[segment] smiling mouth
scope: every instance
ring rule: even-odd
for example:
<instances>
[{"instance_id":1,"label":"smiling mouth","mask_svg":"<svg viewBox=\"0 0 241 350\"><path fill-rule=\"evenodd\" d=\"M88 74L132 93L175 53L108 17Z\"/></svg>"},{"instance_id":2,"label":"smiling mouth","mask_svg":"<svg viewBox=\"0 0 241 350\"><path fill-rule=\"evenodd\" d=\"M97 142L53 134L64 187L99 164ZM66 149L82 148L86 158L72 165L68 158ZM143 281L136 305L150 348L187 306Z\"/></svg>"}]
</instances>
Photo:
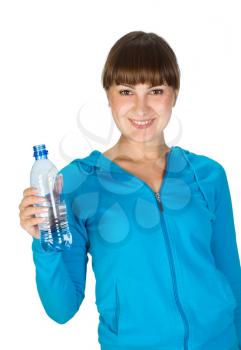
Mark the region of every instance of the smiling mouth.
<instances>
[{"instance_id":1,"label":"smiling mouth","mask_svg":"<svg viewBox=\"0 0 241 350\"><path fill-rule=\"evenodd\" d=\"M143 121L132 119L130 119L128 118L133 126L134 126L139 129L145 129L149 127L153 124L154 119L142 120Z\"/></svg>"}]
</instances>

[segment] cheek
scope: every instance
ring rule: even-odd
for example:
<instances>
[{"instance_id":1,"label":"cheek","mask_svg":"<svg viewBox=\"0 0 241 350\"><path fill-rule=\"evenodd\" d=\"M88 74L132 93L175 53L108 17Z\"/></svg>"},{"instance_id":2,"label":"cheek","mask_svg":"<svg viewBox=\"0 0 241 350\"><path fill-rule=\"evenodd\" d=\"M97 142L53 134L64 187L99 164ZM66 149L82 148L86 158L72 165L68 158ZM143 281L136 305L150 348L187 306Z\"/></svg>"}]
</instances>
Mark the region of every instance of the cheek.
<instances>
[{"instance_id":1,"label":"cheek","mask_svg":"<svg viewBox=\"0 0 241 350\"><path fill-rule=\"evenodd\" d=\"M161 101L163 102L158 104L158 103L154 106L153 107L157 113L161 115L165 114L169 115L171 113L172 109L172 100L168 99L164 101Z\"/></svg>"},{"instance_id":2,"label":"cheek","mask_svg":"<svg viewBox=\"0 0 241 350\"><path fill-rule=\"evenodd\" d=\"M122 103L116 103L113 105L112 106L112 113L115 118L119 119L123 117L128 113L131 108L130 104L126 103L124 105L123 101Z\"/></svg>"}]
</instances>

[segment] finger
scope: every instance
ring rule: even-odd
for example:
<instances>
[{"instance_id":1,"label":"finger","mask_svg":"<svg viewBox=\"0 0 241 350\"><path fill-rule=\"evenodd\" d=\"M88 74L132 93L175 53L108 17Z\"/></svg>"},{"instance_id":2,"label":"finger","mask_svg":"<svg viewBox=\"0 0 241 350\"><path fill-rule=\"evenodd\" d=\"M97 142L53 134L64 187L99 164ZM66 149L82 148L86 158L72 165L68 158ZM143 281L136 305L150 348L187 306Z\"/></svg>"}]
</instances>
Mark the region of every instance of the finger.
<instances>
[{"instance_id":1,"label":"finger","mask_svg":"<svg viewBox=\"0 0 241 350\"><path fill-rule=\"evenodd\" d=\"M46 198L44 197L39 196L35 195L30 195L28 196L23 198L21 203L20 204L19 208L21 211L25 209L27 206L35 204L40 204L46 201Z\"/></svg>"},{"instance_id":2,"label":"finger","mask_svg":"<svg viewBox=\"0 0 241 350\"><path fill-rule=\"evenodd\" d=\"M30 206L26 207L22 212L22 215L21 215L23 219L31 217L34 215L42 213L47 213L49 210L49 208L45 206L33 207L35 206Z\"/></svg>"},{"instance_id":3,"label":"finger","mask_svg":"<svg viewBox=\"0 0 241 350\"><path fill-rule=\"evenodd\" d=\"M23 192L23 198L20 203L18 207L20 209L22 208L23 200L27 197L31 195L34 195L39 197L39 193L38 195L39 192L37 188L33 187L28 187L30 188L26 188Z\"/></svg>"},{"instance_id":4,"label":"finger","mask_svg":"<svg viewBox=\"0 0 241 350\"><path fill-rule=\"evenodd\" d=\"M27 188L23 191L23 195L24 197L35 193L38 193L39 191L37 188L32 186L32 187Z\"/></svg>"},{"instance_id":5,"label":"finger","mask_svg":"<svg viewBox=\"0 0 241 350\"><path fill-rule=\"evenodd\" d=\"M47 218L40 217L42 218L38 217L34 217L34 218L21 219L20 222L21 227L25 230L29 232L32 228L32 226L37 225L47 220L45 219Z\"/></svg>"}]
</instances>

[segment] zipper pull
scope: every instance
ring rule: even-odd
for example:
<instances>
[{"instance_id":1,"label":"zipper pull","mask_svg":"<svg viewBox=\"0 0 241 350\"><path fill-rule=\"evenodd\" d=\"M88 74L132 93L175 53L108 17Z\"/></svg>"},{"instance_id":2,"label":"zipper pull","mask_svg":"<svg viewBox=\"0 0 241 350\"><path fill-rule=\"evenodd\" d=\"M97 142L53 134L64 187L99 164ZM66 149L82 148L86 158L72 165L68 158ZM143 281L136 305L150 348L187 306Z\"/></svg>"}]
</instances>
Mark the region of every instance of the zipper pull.
<instances>
[{"instance_id":1,"label":"zipper pull","mask_svg":"<svg viewBox=\"0 0 241 350\"><path fill-rule=\"evenodd\" d=\"M156 198L158 203L158 205L161 211L163 212L164 209L162 204L159 192L154 192Z\"/></svg>"}]
</instances>

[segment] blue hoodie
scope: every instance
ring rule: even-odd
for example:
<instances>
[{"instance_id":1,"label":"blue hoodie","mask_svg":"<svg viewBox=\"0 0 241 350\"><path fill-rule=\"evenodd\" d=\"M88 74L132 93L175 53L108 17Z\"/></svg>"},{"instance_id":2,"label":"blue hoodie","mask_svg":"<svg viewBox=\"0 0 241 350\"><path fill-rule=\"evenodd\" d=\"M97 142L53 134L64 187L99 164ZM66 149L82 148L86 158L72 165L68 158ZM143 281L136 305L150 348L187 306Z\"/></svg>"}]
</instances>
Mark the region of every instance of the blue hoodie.
<instances>
[{"instance_id":1,"label":"blue hoodie","mask_svg":"<svg viewBox=\"0 0 241 350\"><path fill-rule=\"evenodd\" d=\"M33 238L32 246L33 258L36 268L36 279L37 289L43 306L49 317L61 324L65 323L73 317L79 309L85 295L86 268L90 253L92 260L92 266L96 281L96 304L99 315L98 338L102 350L227 350L241 348L241 273L230 193L225 171L222 165L209 157L194 153L174 145L166 155L166 168L160 192L156 193L142 180L124 169L97 150L92 151L87 157L73 160L59 172L64 175L63 198L66 202L69 225L73 238L72 250L61 252L43 252L38 239Z\"/></svg>"}]
</instances>

